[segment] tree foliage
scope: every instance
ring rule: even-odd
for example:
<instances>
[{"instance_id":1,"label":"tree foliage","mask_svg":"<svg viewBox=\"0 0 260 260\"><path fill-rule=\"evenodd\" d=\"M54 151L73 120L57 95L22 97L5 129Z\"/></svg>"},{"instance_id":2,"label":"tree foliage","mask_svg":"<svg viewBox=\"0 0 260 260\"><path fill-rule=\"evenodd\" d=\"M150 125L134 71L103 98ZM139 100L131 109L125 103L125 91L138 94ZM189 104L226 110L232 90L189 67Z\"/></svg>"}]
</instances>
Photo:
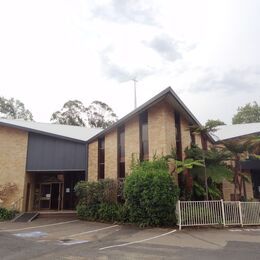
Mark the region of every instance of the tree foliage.
<instances>
[{"instance_id":1,"label":"tree foliage","mask_svg":"<svg viewBox=\"0 0 260 260\"><path fill-rule=\"evenodd\" d=\"M211 179L213 182L220 183L225 179L229 181L231 181L233 177L232 171L228 168L225 162L229 160L232 157L230 152L226 149L220 148L222 149L218 149L214 147L208 150L204 151L196 145L193 145L190 149L186 149L186 151L185 152L188 158L192 158L197 160L201 160L205 162L205 165L202 166L206 167L206 173L208 178L212 178ZM203 168L201 167L193 167L191 171L192 174L202 180L205 178L205 172Z\"/></svg>"},{"instance_id":2,"label":"tree foliage","mask_svg":"<svg viewBox=\"0 0 260 260\"><path fill-rule=\"evenodd\" d=\"M231 153L225 149L221 148L212 148L208 150L204 150L200 148L196 145L192 145L191 148L185 150L187 158L191 158L198 161L203 161L203 167L196 165L190 169L189 174L191 174L193 181L193 187L191 196L195 199L204 199L202 198L211 199L219 199L221 196L221 192L219 186L224 180L231 181L233 180L233 174L230 168L224 163L231 158Z\"/></svg>"},{"instance_id":3,"label":"tree foliage","mask_svg":"<svg viewBox=\"0 0 260 260\"><path fill-rule=\"evenodd\" d=\"M52 114L52 116L50 120L54 123L61 124L79 126L86 126L86 121L85 117L86 109L81 101L77 100L70 100L64 104L61 110L56 112Z\"/></svg>"},{"instance_id":4,"label":"tree foliage","mask_svg":"<svg viewBox=\"0 0 260 260\"><path fill-rule=\"evenodd\" d=\"M213 129L217 127L217 126L224 125L226 124L222 121L218 119L216 120L210 119L205 123L205 127L209 129Z\"/></svg>"},{"instance_id":5,"label":"tree foliage","mask_svg":"<svg viewBox=\"0 0 260 260\"><path fill-rule=\"evenodd\" d=\"M102 129L106 128L111 125L117 121L117 117L115 113L113 112L112 108L105 103L100 101L93 101L87 109L88 121L89 126L91 127L104 128Z\"/></svg>"},{"instance_id":6,"label":"tree foliage","mask_svg":"<svg viewBox=\"0 0 260 260\"><path fill-rule=\"evenodd\" d=\"M238 107L237 112L233 117L232 119L232 123L234 124L249 123L260 122L260 107L257 102L254 101L251 105L251 103L249 103L242 107Z\"/></svg>"},{"instance_id":7,"label":"tree foliage","mask_svg":"<svg viewBox=\"0 0 260 260\"><path fill-rule=\"evenodd\" d=\"M113 111L111 107L110 107L105 103L100 101L96 101L92 102L90 106L86 107L84 105L81 101L77 100L68 100L63 106L60 110L53 113L51 118L51 122L59 124L71 125L78 126L85 126L101 128L105 128L109 126L114 123L117 119L116 115Z\"/></svg>"},{"instance_id":8,"label":"tree foliage","mask_svg":"<svg viewBox=\"0 0 260 260\"><path fill-rule=\"evenodd\" d=\"M0 97L0 116L1 118L10 119L22 119L26 120L31 121L33 120L33 116L31 112L27 109L25 107L24 103L23 103L19 100L14 99L14 98L7 99L3 97Z\"/></svg>"}]
</instances>

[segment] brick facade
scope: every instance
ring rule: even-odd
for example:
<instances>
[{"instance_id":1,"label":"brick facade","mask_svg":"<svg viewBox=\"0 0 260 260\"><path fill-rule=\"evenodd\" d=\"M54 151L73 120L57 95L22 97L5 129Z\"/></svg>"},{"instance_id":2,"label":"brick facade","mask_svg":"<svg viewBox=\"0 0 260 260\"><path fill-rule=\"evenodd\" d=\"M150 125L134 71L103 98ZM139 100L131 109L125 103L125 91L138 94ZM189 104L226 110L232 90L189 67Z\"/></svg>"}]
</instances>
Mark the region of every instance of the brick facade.
<instances>
[{"instance_id":1,"label":"brick facade","mask_svg":"<svg viewBox=\"0 0 260 260\"><path fill-rule=\"evenodd\" d=\"M155 155L161 157L159 156L170 154L172 149L176 148L174 110L167 102L162 101L148 109L148 128L149 150L149 157L151 161ZM139 114L125 122L125 159L126 175L129 174L132 158L139 159L140 151L140 139L139 118ZM117 177L118 168L117 129L114 130L105 135L105 178L111 178L116 179ZM91 180L97 180L98 172L98 142L96 141L89 144L88 179ZM188 120L181 115L181 133L183 157L185 159L184 152L186 147L190 147L191 140ZM201 146L201 139L198 133L195 138L199 146Z\"/></svg>"},{"instance_id":2,"label":"brick facade","mask_svg":"<svg viewBox=\"0 0 260 260\"><path fill-rule=\"evenodd\" d=\"M94 141L88 145L88 180L91 181L96 181L98 178L98 141Z\"/></svg>"},{"instance_id":3,"label":"brick facade","mask_svg":"<svg viewBox=\"0 0 260 260\"><path fill-rule=\"evenodd\" d=\"M4 204L5 207L11 207L12 202L15 202L25 196L25 180L26 164L27 148L28 136L27 132L7 127L1 126L0 127L0 185L4 185L7 183L15 183L18 189L10 196Z\"/></svg>"},{"instance_id":4,"label":"brick facade","mask_svg":"<svg viewBox=\"0 0 260 260\"><path fill-rule=\"evenodd\" d=\"M117 147L117 129L115 129L115 130L109 133L105 136L105 178L107 178L116 179L117 177L118 160Z\"/></svg>"},{"instance_id":5,"label":"brick facade","mask_svg":"<svg viewBox=\"0 0 260 260\"><path fill-rule=\"evenodd\" d=\"M234 184L230 182L226 181L224 181L222 185L223 197L224 200L231 200L231 194L234 194ZM249 173L246 174L249 180L249 182L246 182L246 189L247 199L250 200L254 198L253 191L253 187L251 178L251 174ZM242 192L243 194L243 189ZM238 194L238 191L237 192Z\"/></svg>"},{"instance_id":6,"label":"brick facade","mask_svg":"<svg viewBox=\"0 0 260 260\"><path fill-rule=\"evenodd\" d=\"M129 174L130 169L132 161L132 156L133 157L135 157L133 159L139 159L140 150L140 146L139 123L139 117L137 116L135 117L127 122L126 121L125 128L125 159L126 175Z\"/></svg>"},{"instance_id":7,"label":"brick facade","mask_svg":"<svg viewBox=\"0 0 260 260\"><path fill-rule=\"evenodd\" d=\"M148 110L148 127L149 149L149 157L151 160L155 156L160 156L170 154L171 149L175 147L175 137L174 116L173 111L168 104L164 102L160 102L152 107Z\"/></svg>"}]
</instances>

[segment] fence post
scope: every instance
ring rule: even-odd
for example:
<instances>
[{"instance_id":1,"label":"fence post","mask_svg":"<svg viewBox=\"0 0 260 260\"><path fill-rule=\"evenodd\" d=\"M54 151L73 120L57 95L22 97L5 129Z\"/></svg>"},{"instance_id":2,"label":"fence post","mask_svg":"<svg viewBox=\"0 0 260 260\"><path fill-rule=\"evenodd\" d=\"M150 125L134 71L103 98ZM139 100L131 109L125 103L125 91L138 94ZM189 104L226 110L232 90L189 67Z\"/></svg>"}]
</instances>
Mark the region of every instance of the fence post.
<instances>
[{"instance_id":1,"label":"fence post","mask_svg":"<svg viewBox=\"0 0 260 260\"><path fill-rule=\"evenodd\" d=\"M181 213L180 200L178 200L177 205L178 219L179 230L181 230Z\"/></svg>"},{"instance_id":2,"label":"fence post","mask_svg":"<svg viewBox=\"0 0 260 260\"><path fill-rule=\"evenodd\" d=\"M223 199L221 199L221 208L222 212L223 224L224 228L226 225L225 221L225 217L224 204Z\"/></svg>"},{"instance_id":3,"label":"fence post","mask_svg":"<svg viewBox=\"0 0 260 260\"><path fill-rule=\"evenodd\" d=\"M242 214L241 202L239 200L238 204L239 208L239 214L241 227L243 227L243 223Z\"/></svg>"}]
</instances>

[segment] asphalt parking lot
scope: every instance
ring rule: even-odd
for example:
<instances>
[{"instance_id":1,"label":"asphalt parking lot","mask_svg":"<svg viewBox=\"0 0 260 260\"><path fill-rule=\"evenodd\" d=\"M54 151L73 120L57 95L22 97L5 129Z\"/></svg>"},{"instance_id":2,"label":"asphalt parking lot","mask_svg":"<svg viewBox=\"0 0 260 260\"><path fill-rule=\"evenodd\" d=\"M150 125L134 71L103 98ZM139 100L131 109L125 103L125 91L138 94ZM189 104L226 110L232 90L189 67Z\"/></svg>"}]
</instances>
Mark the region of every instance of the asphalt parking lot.
<instances>
[{"instance_id":1,"label":"asphalt parking lot","mask_svg":"<svg viewBox=\"0 0 260 260\"><path fill-rule=\"evenodd\" d=\"M99 259L103 260L110 259L208 259L260 259L260 227L216 229L186 229L179 231L175 229L151 228L142 229L137 227L122 225L80 221L81 220L55 219L39 219L29 223L22 223L0 222L0 259L27 259L95 259Z\"/></svg>"}]
</instances>

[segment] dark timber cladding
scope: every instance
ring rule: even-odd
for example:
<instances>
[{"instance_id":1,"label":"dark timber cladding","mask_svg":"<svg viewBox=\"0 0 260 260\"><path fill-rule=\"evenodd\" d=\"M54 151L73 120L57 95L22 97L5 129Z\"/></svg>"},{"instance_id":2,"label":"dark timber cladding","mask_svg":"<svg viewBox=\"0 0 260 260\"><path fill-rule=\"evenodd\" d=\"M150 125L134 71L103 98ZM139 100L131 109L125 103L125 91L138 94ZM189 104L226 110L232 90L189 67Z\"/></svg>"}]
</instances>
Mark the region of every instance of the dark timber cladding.
<instances>
[{"instance_id":1,"label":"dark timber cladding","mask_svg":"<svg viewBox=\"0 0 260 260\"><path fill-rule=\"evenodd\" d=\"M26 167L27 171L86 171L86 144L81 142L72 141L60 138L52 137L34 133L29 133L28 146L27 161L27 165Z\"/></svg>"}]
</instances>

